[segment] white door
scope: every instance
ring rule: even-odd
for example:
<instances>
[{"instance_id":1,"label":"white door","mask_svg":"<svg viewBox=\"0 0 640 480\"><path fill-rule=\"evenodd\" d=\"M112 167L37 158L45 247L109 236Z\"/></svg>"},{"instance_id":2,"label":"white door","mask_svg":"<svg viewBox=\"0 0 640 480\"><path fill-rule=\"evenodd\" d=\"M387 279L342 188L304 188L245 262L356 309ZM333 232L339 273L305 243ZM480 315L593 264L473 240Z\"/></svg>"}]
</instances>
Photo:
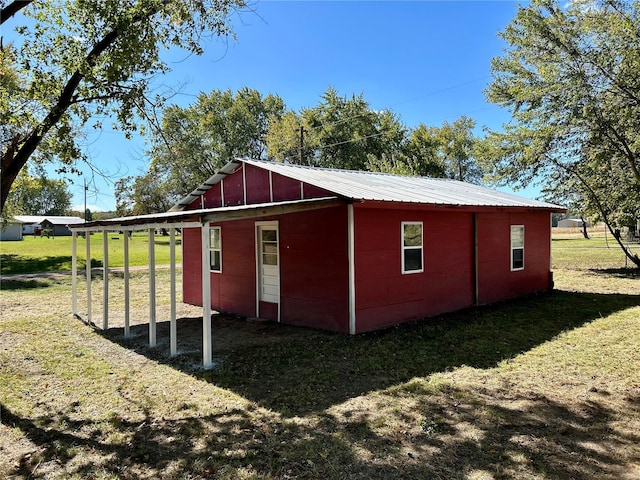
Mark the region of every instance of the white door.
<instances>
[{"instance_id":1,"label":"white door","mask_svg":"<svg viewBox=\"0 0 640 480\"><path fill-rule=\"evenodd\" d=\"M270 223L268 224L257 224L258 282L258 288L259 292L258 297L259 301L274 303L279 303L280 295L279 249L278 227L277 223Z\"/></svg>"}]
</instances>

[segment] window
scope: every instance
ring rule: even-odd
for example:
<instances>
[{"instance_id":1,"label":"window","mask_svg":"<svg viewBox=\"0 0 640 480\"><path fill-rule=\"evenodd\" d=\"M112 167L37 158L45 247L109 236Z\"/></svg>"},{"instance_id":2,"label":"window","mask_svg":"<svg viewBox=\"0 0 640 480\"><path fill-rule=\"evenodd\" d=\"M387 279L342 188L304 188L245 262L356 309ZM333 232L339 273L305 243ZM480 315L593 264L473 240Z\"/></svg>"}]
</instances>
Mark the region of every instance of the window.
<instances>
[{"instance_id":1,"label":"window","mask_svg":"<svg viewBox=\"0 0 640 480\"><path fill-rule=\"evenodd\" d=\"M422 222L402 222L402 273L418 273L423 271L423 249Z\"/></svg>"},{"instance_id":2,"label":"window","mask_svg":"<svg viewBox=\"0 0 640 480\"><path fill-rule=\"evenodd\" d=\"M210 270L216 272L221 272L221 227L210 227Z\"/></svg>"},{"instance_id":3,"label":"window","mask_svg":"<svg viewBox=\"0 0 640 480\"><path fill-rule=\"evenodd\" d=\"M511 252L511 270L520 270L524 269L524 225L512 225L510 230Z\"/></svg>"}]
</instances>

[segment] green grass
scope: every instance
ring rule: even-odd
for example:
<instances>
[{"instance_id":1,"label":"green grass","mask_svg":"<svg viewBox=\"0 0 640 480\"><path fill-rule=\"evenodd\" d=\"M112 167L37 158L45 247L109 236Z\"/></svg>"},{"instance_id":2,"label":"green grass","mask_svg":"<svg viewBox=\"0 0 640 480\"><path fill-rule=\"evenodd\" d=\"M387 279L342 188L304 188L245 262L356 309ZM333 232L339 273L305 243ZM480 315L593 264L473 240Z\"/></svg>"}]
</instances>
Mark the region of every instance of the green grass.
<instances>
[{"instance_id":1,"label":"green grass","mask_svg":"<svg viewBox=\"0 0 640 480\"><path fill-rule=\"evenodd\" d=\"M555 269L556 291L432 318L379 332L348 336L218 315L212 321L216 369L199 370L202 322L201 309L182 307L178 328L179 357L168 357L168 271L158 270L158 348L147 347L148 275L138 271L132 276L133 338L122 339L121 277L112 275L111 330L102 333L70 317L70 280L64 277L3 281L0 312L0 478L107 479L318 479L442 479L467 480L640 479L640 276L611 262L604 268L594 268L588 255L575 256L554 244L554 262L571 266ZM100 317L101 280L94 280L95 316ZM82 281L79 299L85 302Z\"/></svg>"},{"instance_id":2,"label":"green grass","mask_svg":"<svg viewBox=\"0 0 640 480\"><path fill-rule=\"evenodd\" d=\"M577 237L552 238L552 253L553 267L564 269L595 268L624 268L633 266L615 240L610 235L606 237L600 233L588 239ZM633 253L640 255L640 244L624 242Z\"/></svg>"},{"instance_id":3,"label":"green grass","mask_svg":"<svg viewBox=\"0 0 640 480\"><path fill-rule=\"evenodd\" d=\"M72 237L43 238L31 236L25 236L23 241L13 242L0 242L0 274L4 275L28 273L60 271L70 271L72 260ZM144 232L135 232L129 242L129 258L130 266L148 266L148 235ZM123 267L124 261L123 234L109 233L109 267ZM103 233L96 233L90 236L92 267L102 266L103 252ZM156 264L169 264L169 237L156 235L154 242L155 246ZM77 248L78 268L83 269L86 263L86 244L84 238L79 237L77 241ZM181 262L180 236L176 240L176 261Z\"/></svg>"}]
</instances>

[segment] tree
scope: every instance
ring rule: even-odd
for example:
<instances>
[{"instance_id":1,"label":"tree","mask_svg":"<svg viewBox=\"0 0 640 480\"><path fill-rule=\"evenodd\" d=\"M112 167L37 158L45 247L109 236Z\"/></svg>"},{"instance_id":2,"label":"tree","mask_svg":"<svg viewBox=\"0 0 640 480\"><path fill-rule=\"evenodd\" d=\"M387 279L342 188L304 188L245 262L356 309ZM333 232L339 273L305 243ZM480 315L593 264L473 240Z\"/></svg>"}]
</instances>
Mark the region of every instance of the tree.
<instances>
[{"instance_id":1,"label":"tree","mask_svg":"<svg viewBox=\"0 0 640 480\"><path fill-rule=\"evenodd\" d=\"M28 175L28 171L26 169L21 172L16 180L8 197L5 212L7 216L20 215L65 215L71 207L71 200L72 196L68 189L67 184L61 180L55 180L44 177L33 177Z\"/></svg>"},{"instance_id":2,"label":"tree","mask_svg":"<svg viewBox=\"0 0 640 480\"><path fill-rule=\"evenodd\" d=\"M500 131L489 132L481 150L494 181L524 186L536 179L545 180L548 191L560 192L568 186L580 197L586 211L604 220L612 233L632 217L640 217L640 80L637 74L640 68L640 33L639 2L622 0L600 0L571 2L565 9L554 0L533 0L528 6L520 8L515 18L502 34L509 47L505 55L492 61L493 79L487 91L488 99L510 109L514 118ZM616 237L620 246L630 260L640 267L640 258L634 254Z\"/></svg>"},{"instance_id":3,"label":"tree","mask_svg":"<svg viewBox=\"0 0 640 480\"><path fill-rule=\"evenodd\" d=\"M22 22L16 29L21 43L18 49L3 50L2 68L11 70L12 81L0 82L0 138L2 151L1 166L0 209L4 208L9 190L19 173L29 161L53 160L59 162L60 168L73 171L77 161L85 159L76 141L76 131L85 127L91 118L97 119L94 126L100 129L100 118L112 116L128 136L137 128L136 115L146 116L148 105L163 99L150 97L150 84L153 77L169 70L159 56L162 49L178 46L197 54L202 52L201 41L209 35L229 35L229 17L231 10L244 6L244 0L149 0L51 1L47 0L15 1L0 0L1 15L0 23L4 24L16 14L16 22ZM22 20L21 16L30 17L31 21Z\"/></svg>"},{"instance_id":4,"label":"tree","mask_svg":"<svg viewBox=\"0 0 640 480\"><path fill-rule=\"evenodd\" d=\"M464 116L450 124L445 121L441 127L428 127L422 124L412 130L409 139L402 145L401 154L395 156L391 161L383 162L370 162L369 167L374 170L440 178L448 178L477 184L481 182L482 172L475 159L476 139L472 132L476 122Z\"/></svg>"},{"instance_id":5,"label":"tree","mask_svg":"<svg viewBox=\"0 0 640 480\"><path fill-rule=\"evenodd\" d=\"M207 94L201 93L194 104L188 107L171 106L165 109L162 118L162 128L152 134L149 154L152 159L147 183L163 184L164 193L169 197L176 199L205 181L231 159L235 157L247 157L255 159L266 158L266 137L269 121L282 117L285 107L281 98L270 94L264 97L258 91L244 87L236 92L215 90Z\"/></svg>"},{"instance_id":6,"label":"tree","mask_svg":"<svg viewBox=\"0 0 640 480\"><path fill-rule=\"evenodd\" d=\"M153 169L146 174L136 177L130 176L122 178L115 183L116 211L119 216L140 215L155 213L164 212L173 206L179 198L169 195L165 189L164 184L159 175Z\"/></svg>"},{"instance_id":7,"label":"tree","mask_svg":"<svg viewBox=\"0 0 640 480\"><path fill-rule=\"evenodd\" d=\"M358 170L366 170L369 155L379 158L383 155L392 156L399 151L406 134L406 129L391 111L373 111L362 94L349 98L340 96L334 88L328 88L321 98L321 102L315 107L302 109L299 113L289 111L279 119L275 119L270 123L267 138L268 156L277 160L323 167Z\"/></svg>"}]
</instances>

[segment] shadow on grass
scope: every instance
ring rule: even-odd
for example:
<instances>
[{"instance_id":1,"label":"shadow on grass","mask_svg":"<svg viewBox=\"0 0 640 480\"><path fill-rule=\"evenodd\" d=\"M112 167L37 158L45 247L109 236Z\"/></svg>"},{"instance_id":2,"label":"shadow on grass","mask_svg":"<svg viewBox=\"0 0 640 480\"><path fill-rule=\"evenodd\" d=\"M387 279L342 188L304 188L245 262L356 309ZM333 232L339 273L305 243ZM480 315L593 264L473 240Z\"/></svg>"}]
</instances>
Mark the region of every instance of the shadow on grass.
<instances>
[{"instance_id":1,"label":"shadow on grass","mask_svg":"<svg viewBox=\"0 0 640 480\"><path fill-rule=\"evenodd\" d=\"M0 290L6 290L10 291L19 290L28 290L40 288L46 288L51 286L52 284L49 280L35 279L22 279L18 280L10 279L2 279L0 283Z\"/></svg>"},{"instance_id":2,"label":"shadow on grass","mask_svg":"<svg viewBox=\"0 0 640 480\"><path fill-rule=\"evenodd\" d=\"M132 327L135 338L121 339L122 329L107 330L105 337L213 384L236 392L266 409L241 408L212 397L218 407L214 414L202 415L196 403L175 404L172 414L156 415L141 399L132 398L114 376L113 387L128 408L97 420L89 406L95 397L61 404L40 404L37 416L21 416L0 404L1 424L20 430L36 447L14 460L7 475L22 478L38 478L57 473L56 478L273 478L325 479L508 478L601 479L634 478L633 465L640 461L638 432L621 422L620 411L635 419L640 413L640 397L637 392L611 400L607 392L588 393L567 405L553 398L553 393L512 392L506 387L465 388L449 383L435 385L413 379L465 365L486 369L591 321L640 304L640 295L609 295L559 291L437 317L374 333L346 336L269 323L258 323L224 315L213 316L214 353L219 367L205 371L193 367L200 362L202 318L184 318L179 321L178 338L182 356L168 358L168 322L158 323L159 348L145 347L148 324ZM369 398L364 410L355 397L376 390L381 392ZM132 411L143 412L133 421L125 416Z\"/></svg>"},{"instance_id":3,"label":"shadow on grass","mask_svg":"<svg viewBox=\"0 0 640 480\"><path fill-rule=\"evenodd\" d=\"M542 395L531 396L525 406L517 409L509 408L496 393L465 390L451 386L439 392L413 390L412 395L420 400L416 410L424 418L419 427L409 425L407 430L391 433L374 427L356 410L347 417L324 413L313 424L289 422L265 412L235 408L201 416L189 405L178 406L184 415L155 418L147 412L144 419L133 422L114 414L108 424L77 414L75 403L63 410L32 418L21 417L0 404L2 424L21 430L38 449L19 459L9 474L21 478L39 478L53 468L61 469L60 477L106 477L105 472L117 478L242 478L363 479L469 478L470 473L479 478L506 478L603 479L626 478L629 466L620 463L619 449L637 446L640 436L620 429L616 411L596 397L577 401L571 408ZM622 407L638 410L639 397L628 397ZM473 425L477 434L473 438L456 427L464 424ZM639 460L638 456L630 455L631 463ZM105 429L112 431L110 438L105 437Z\"/></svg>"},{"instance_id":4,"label":"shadow on grass","mask_svg":"<svg viewBox=\"0 0 640 480\"><path fill-rule=\"evenodd\" d=\"M0 274L5 275L24 274L44 272L52 272L64 270L71 270L72 256L55 256L27 257L15 254L0 254ZM99 267L103 265L101 260L91 259L92 267ZM84 260L77 265L79 269L84 268Z\"/></svg>"},{"instance_id":5,"label":"shadow on grass","mask_svg":"<svg viewBox=\"0 0 640 480\"><path fill-rule=\"evenodd\" d=\"M607 276L611 276L619 278L631 279L640 278L640 268L633 268L610 268L592 269L588 270L592 273Z\"/></svg>"},{"instance_id":6,"label":"shadow on grass","mask_svg":"<svg viewBox=\"0 0 640 480\"><path fill-rule=\"evenodd\" d=\"M212 321L214 356L218 366L210 370L200 370L202 338L202 318L181 319L177 326L178 344L184 354L169 358L169 322L158 322L157 327L158 346L152 349L147 346L148 324L132 328L135 338L123 339L122 329L112 329L104 333L111 340L201 379L232 391L284 416L299 416L323 411L350 398L438 372L444 372L463 365L479 368L489 368L545 342L562 332L579 326L617 311L640 305L640 295L598 294L556 291L549 293L435 317L381 331L351 336L324 332L266 322L256 323L225 315L214 315Z\"/></svg>"}]
</instances>

